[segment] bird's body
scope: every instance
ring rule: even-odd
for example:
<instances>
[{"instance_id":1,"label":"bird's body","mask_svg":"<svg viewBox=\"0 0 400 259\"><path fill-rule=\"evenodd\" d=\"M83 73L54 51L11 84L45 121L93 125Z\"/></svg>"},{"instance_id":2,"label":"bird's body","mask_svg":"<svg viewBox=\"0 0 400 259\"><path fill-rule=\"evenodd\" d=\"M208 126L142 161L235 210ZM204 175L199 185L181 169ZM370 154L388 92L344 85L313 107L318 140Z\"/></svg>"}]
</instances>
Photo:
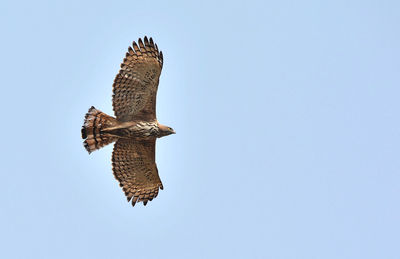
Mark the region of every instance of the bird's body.
<instances>
[{"instance_id":1,"label":"bird's body","mask_svg":"<svg viewBox=\"0 0 400 259\"><path fill-rule=\"evenodd\" d=\"M82 128L82 136L86 150L90 153L108 144L115 142L112 159L114 176L119 182L128 199L134 206L136 202L143 202L145 206L148 201L156 197L159 190L163 188L155 161L155 139L175 133L173 129L159 123L156 118L156 96L159 79L163 63L163 55L150 37L150 41L145 37L144 42L139 38L139 46L133 41L133 50L130 46L113 85L113 105L116 117L110 116L98 110L92 106L86 115L84 124Z\"/></svg>"},{"instance_id":2,"label":"bird's body","mask_svg":"<svg viewBox=\"0 0 400 259\"><path fill-rule=\"evenodd\" d=\"M112 134L119 137L138 138L154 138L159 137L160 129L157 121L141 121L121 122L117 121L116 126L110 127L103 129L103 132L108 132L106 133Z\"/></svg>"}]
</instances>

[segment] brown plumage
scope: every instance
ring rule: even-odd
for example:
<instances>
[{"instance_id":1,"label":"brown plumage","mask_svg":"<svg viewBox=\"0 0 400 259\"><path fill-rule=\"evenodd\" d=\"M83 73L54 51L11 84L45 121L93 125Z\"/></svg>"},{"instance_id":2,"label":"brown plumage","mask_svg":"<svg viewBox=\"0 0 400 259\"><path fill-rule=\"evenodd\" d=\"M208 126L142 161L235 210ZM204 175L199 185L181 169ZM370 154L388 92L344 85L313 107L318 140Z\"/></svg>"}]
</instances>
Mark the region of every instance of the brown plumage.
<instances>
[{"instance_id":1,"label":"brown plumage","mask_svg":"<svg viewBox=\"0 0 400 259\"><path fill-rule=\"evenodd\" d=\"M112 163L114 176L119 182L128 200L134 206L137 202L141 202L145 205L158 195L159 189L163 189L155 161L155 144L157 138L176 133L171 128L158 123L156 116L156 97L159 80L163 64L163 55L151 38L144 37L144 43L140 38L137 45L134 41L133 46L129 47L118 74L116 75L113 86L113 106L116 118L103 113L92 106L86 114L84 124L81 131L85 149L90 153L108 144L115 142L112 158Z\"/></svg>"}]
</instances>

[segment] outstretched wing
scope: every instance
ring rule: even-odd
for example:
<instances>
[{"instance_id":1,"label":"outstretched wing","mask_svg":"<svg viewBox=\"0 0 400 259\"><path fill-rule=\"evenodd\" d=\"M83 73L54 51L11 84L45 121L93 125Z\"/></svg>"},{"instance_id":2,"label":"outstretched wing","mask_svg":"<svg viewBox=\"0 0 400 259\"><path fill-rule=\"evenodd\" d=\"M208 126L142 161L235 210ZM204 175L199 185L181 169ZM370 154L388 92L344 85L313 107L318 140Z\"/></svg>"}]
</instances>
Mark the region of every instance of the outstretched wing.
<instances>
[{"instance_id":1,"label":"outstretched wing","mask_svg":"<svg viewBox=\"0 0 400 259\"><path fill-rule=\"evenodd\" d=\"M119 181L120 185L127 196L128 202L132 200L132 205L134 206L136 202L141 202L145 205L158 195L159 189L163 189L163 186L159 177L157 167L155 161L155 140L123 139L121 138L115 143L112 158L113 171L115 178Z\"/></svg>"},{"instance_id":2,"label":"outstretched wing","mask_svg":"<svg viewBox=\"0 0 400 259\"><path fill-rule=\"evenodd\" d=\"M157 45L153 42L152 38L148 39L144 36L144 43L140 38L138 41L139 46L133 41L133 49L129 47L120 69L114 80L113 89L113 108L117 119L121 121L144 120L156 120L156 97L159 80L163 64L163 57L162 52L159 52Z\"/></svg>"}]
</instances>

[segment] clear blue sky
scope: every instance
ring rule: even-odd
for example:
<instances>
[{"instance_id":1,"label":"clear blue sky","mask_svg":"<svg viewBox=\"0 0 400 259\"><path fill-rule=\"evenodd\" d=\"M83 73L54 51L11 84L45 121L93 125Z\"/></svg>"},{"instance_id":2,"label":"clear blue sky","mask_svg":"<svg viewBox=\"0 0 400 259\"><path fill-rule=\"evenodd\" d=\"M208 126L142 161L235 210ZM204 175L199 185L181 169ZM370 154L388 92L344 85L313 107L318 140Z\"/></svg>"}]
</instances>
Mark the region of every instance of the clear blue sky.
<instances>
[{"instance_id":1,"label":"clear blue sky","mask_svg":"<svg viewBox=\"0 0 400 259\"><path fill-rule=\"evenodd\" d=\"M190 3L185 1L4 1L0 4L1 100L2 121L0 131L2 137L0 194L0 258L234 258L311 259L400 258L400 72L400 1L285 1L198 1ZM111 172L111 145L88 156L81 143L80 130L84 115L91 105L112 115L111 86L125 52L132 41L145 35L152 36L164 53L165 61L158 94L158 120L176 129L177 134L159 140L157 144L157 164L165 188L146 208L141 205L131 208Z\"/></svg>"}]
</instances>

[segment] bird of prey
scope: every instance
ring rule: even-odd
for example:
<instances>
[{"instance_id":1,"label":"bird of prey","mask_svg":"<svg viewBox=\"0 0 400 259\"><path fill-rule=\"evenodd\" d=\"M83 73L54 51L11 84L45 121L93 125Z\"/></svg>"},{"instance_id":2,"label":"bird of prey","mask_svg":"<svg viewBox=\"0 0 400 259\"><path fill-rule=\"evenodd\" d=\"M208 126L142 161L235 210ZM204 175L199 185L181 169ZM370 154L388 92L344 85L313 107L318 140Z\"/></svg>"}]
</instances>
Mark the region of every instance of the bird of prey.
<instances>
[{"instance_id":1,"label":"bird of prey","mask_svg":"<svg viewBox=\"0 0 400 259\"><path fill-rule=\"evenodd\" d=\"M128 200L134 206L137 202L141 202L145 205L158 195L159 189L163 189L155 160L155 149L156 139L165 136L176 133L172 128L158 123L156 116L156 96L163 63L163 55L151 38L144 37L143 42L140 38L137 43L133 41L133 46L129 47L120 69L114 80L113 87L113 108L116 117L109 116L92 106L87 113L81 130L84 146L89 153L101 148L108 144L115 142L112 157L112 165L113 173L123 190Z\"/></svg>"}]
</instances>

